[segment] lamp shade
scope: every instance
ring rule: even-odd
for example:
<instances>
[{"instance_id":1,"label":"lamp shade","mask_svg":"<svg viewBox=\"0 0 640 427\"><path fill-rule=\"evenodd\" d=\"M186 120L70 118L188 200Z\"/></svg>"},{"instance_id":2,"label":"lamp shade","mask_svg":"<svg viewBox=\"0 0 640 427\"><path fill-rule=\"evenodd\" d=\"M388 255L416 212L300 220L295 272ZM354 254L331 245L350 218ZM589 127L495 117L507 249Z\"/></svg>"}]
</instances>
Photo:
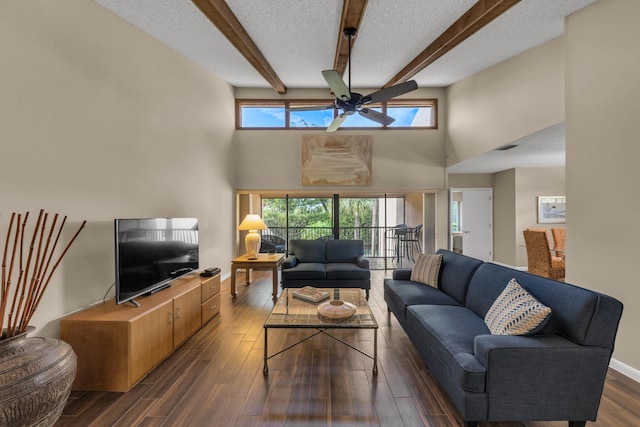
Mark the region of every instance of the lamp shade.
<instances>
[{"instance_id":1,"label":"lamp shade","mask_svg":"<svg viewBox=\"0 0 640 427\"><path fill-rule=\"evenodd\" d=\"M262 230L268 228L258 214L248 214L241 223L238 228L240 230L247 230L249 231L245 237L245 245L247 252L248 259L257 259L257 254L259 253L261 244L261 238L257 231L258 230Z\"/></svg>"},{"instance_id":2,"label":"lamp shade","mask_svg":"<svg viewBox=\"0 0 640 427\"><path fill-rule=\"evenodd\" d=\"M240 230L262 230L268 228L259 215L255 214L248 214L243 220L240 224L238 228Z\"/></svg>"}]
</instances>

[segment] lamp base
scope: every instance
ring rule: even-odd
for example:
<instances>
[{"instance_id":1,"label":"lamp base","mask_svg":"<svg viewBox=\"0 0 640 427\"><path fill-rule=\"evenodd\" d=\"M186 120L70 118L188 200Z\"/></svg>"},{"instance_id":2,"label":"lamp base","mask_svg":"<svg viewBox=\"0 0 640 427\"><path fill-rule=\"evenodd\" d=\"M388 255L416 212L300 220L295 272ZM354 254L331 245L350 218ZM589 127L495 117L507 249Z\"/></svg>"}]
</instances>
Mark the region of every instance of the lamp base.
<instances>
[{"instance_id":1,"label":"lamp base","mask_svg":"<svg viewBox=\"0 0 640 427\"><path fill-rule=\"evenodd\" d=\"M258 234L256 230L250 230L248 234L246 235L245 240L245 245L247 252L247 256L249 260L254 260L258 259L257 255L259 252L261 244L261 238L259 234Z\"/></svg>"}]
</instances>

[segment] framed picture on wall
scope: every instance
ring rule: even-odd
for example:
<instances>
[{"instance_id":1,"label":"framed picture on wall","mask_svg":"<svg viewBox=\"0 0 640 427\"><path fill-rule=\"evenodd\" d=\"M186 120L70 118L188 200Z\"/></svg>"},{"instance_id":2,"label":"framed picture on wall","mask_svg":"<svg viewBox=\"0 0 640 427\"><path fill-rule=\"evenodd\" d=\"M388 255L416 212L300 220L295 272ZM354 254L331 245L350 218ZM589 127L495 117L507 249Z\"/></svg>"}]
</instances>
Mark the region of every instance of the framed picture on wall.
<instances>
[{"instance_id":1,"label":"framed picture on wall","mask_svg":"<svg viewBox=\"0 0 640 427\"><path fill-rule=\"evenodd\" d=\"M566 196L538 196L538 224L553 223L565 223L566 207Z\"/></svg>"}]
</instances>

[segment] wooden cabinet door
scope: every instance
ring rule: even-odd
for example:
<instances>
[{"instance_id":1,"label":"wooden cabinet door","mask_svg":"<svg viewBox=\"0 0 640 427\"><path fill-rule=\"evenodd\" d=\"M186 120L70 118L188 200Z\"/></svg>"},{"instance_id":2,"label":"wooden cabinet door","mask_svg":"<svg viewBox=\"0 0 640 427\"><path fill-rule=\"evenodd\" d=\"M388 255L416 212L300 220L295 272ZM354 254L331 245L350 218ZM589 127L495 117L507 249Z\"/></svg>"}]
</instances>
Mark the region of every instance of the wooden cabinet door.
<instances>
[{"instance_id":1,"label":"wooden cabinet door","mask_svg":"<svg viewBox=\"0 0 640 427\"><path fill-rule=\"evenodd\" d=\"M196 331L201 325L201 290L199 286L179 296L174 299L174 335L173 346L177 347Z\"/></svg>"},{"instance_id":2,"label":"wooden cabinet door","mask_svg":"<svg viewBox=\"0 0 640 427\"><path fill-rule=\"evenodd\" d=\"M170 300L139 317L131 321L129 372L130 371L129 386L134 384L151 370L173 350L173 323L172 314L173 302Z\"/></svg>"}]
</instances>

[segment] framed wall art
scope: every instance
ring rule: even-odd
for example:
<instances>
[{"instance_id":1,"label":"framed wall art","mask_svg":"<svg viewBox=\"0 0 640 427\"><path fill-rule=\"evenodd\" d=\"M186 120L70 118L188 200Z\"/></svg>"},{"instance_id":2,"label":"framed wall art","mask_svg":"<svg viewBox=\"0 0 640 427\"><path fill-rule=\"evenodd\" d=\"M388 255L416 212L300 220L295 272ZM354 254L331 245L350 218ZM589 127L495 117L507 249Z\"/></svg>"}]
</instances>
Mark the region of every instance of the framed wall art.
<instances>
[{"instance_id":1,"label":"framed wall art","mask_svg":"<svg viewBox=\"0 0 640 427\"><path fill-rule=\"evenodd\" d=\"M538 224L559 223L565 223L566 207L566 200L565 196L538 196Z\"/></svg>"}]
</instances>

